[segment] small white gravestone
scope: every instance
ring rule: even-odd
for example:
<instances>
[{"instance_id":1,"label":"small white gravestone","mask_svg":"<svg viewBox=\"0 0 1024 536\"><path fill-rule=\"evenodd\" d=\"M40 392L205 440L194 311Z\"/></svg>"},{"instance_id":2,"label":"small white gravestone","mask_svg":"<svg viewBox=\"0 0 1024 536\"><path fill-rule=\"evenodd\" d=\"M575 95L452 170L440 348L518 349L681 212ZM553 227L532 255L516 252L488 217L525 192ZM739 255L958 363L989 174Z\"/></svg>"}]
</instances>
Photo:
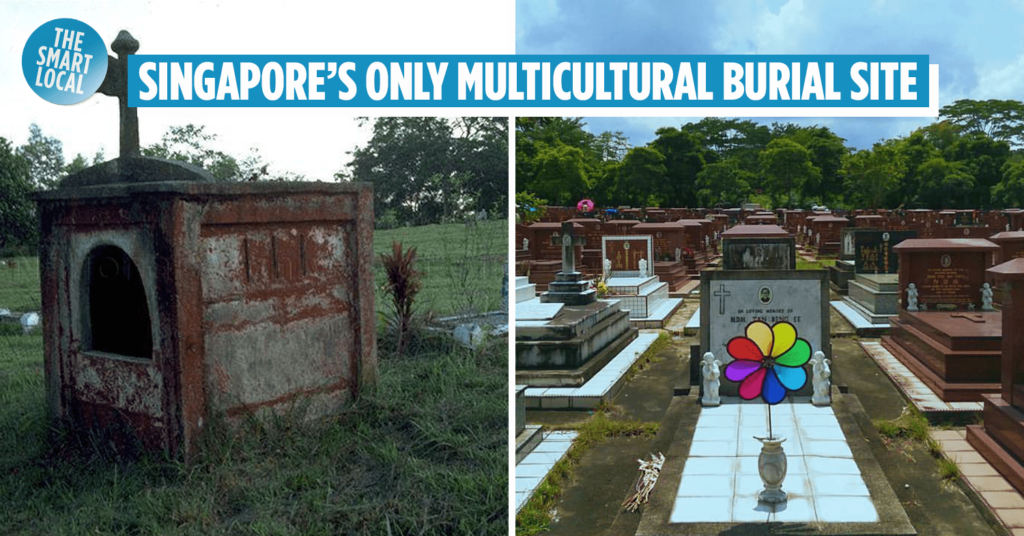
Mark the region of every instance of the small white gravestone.
<instances>
[{"instance_id":1,"label":"small white gravestone","mask_svg":"<svg viewBox=\"0 0 1024 536\"><path fill-rule=\"evenodd\" d=\"M0 316L11 316L11 311L8 309L4 308L0 308Z\"/></svg>"},{"instance_id":2,"label":"small white gravestone","mask_svg":"<svg viewBox=\"0 0 1024 536\"><path fill-rule=\"evenodd\" d=\"M648 277L648 263L646 259L641 258L639 262L639 275L641 278Z\"/></svg>"},{"instance_id":3,"label":"small white gravestone","mask_svg":"<svg viewBox=\"0 0 1024 536\"><path fill-rule=\"evenodd\" d=\"M529 248L529 239L527 238L523 238L522 243L522 249L524 250L528 250Z\"/></svg>"},{"instance_id":4,"label":"small white gravestone","mask_svg":"<svg viewBox=\"0 0 1024 536\"><path fill-rule=\"evenodd\" d=\"M815 247L820 248L820 233L819 233L815 235Z\"/></svg>"},{"instance_id":5,"label":"small white gravestone","mask_svg":"<svg viewBox=\"0 0 1024 536\"><path fill-rule=\"evenodd\" d=\"M610 259L606 258L603 261L603 265L602 280L606 280L610 277L612 269L612 263Z\"/></svg>"},{"instance_id":6,"label":"small white gravestone","mask_svg":"<svg viewBox=\"0 0 1024 536\"><path fill-rule=\"evenodd\" d=\"M816 351L811 358L812 370L812 384L813 388L812 403L817 406L826 406L830 405L830 360L825 357L824 353L820 351Z\"/></svg>"},{"instance_id":7,"label":"small white gravestone","mask_svg":"<svg viewBox=\"0 0 1024 536\"><path fill-rule=\"evenodd\" d=\"M984 311L994 311L993 302L993 291L989 283L984 283L981 290L982 298L982 305L981 309Z\"/></svg>"},{"instance_id":8,"label":"small white gravestone","mask_svg":"<svg viewBox=\"0 0 1024 536\"><path fill-rule=\"evenodd\" d=\"M39 326L40 322L40 317L38 313L33 312L29 312L22 315L20 321L24 333L28 333L35 327Z\"/></svg>"},{"instance_id":9,"label":"small white gravestone","mask_svg":"<svg viewBox=\"0 0 1024 536\"><path fill-rule=\"evenodd\" d=\"M680 262L682 257L682 252L681 248L675 248L675 262Z\"/></svg>"},{"instance_id":10,"label":"small white gravestone","mask_svg":"<svg viewBox=\"0 0 1024 536\"><path fill-rule=\"evenodd\" d=\"M704 236L705 248L709 248L710 246L710 239L708 235L706 235Z\"/></svg>"},{"instance_id":11,"label":"small white gravestone","mask_svg":"<svg viewBox=\"0 0 1024 536\"><path fill-rule=\"evenodd\" d=\"M918 311L918 292L914 283L910 283L906 289L908 306L907 307L907 311Z\"/></svg>"},{"instance_id":12,"label":"small white gravestone","mask_svg":"<svg viewBox=\"0 0 1024 536\"><path fill-rule=\"evenodd\" d=\"M456 340L462 345L469 348L476 348L483 339L483 331L478 324L460 324L453 330L453 334Z\"/></svg>"},{"instance_id":13,"label":"small white gravestone","mask_svg":"<svg viewBox=\"0 0 1024 536\"><path fill-rule=\"evenodd\" d=\"M702 373L704 394L701 401L702 405L706 407L717 407L721 403L719 394L720 380L720 372L721 362L715 358L712 352L707 352L703 355L702 364Z\"/></svg>"}]
</instances>

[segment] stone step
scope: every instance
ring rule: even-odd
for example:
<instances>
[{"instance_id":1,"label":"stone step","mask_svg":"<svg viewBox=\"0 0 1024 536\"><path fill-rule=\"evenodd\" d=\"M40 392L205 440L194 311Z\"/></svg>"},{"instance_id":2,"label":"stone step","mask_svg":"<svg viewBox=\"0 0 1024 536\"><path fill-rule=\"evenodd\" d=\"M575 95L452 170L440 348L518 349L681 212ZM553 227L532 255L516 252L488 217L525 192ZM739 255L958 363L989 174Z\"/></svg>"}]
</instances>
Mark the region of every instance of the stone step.
<instances>
[{"instance_id":1,"label":"stone step","mask_svg":"<svg viewBox=\"0 0 1024 536\"><path fill-rule=\"evenodd\" d=\"M897 293L899 291L898 274L857 274L854 280L861 285L872 289L876 291Z\"/></svg>"},{"instance_id":2,"label":"stone step","mask_svg":"<svg viewBox=\"0 0 1024 536\"><path fill-rule=\"evenodd\" d=\"M532 299L536 296L536 284L527 284L525 285L517 285L515 290L516 294L516 303L518 303Z\"/></svg>"}]
</instances>

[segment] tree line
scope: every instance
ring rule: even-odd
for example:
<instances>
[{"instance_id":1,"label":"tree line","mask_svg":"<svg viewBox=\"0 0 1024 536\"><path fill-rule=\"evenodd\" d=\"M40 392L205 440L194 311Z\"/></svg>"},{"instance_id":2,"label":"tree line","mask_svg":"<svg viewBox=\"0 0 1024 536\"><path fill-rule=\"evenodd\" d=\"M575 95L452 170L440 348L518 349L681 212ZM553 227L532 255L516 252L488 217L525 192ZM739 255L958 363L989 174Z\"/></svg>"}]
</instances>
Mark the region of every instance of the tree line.
<instances>
[{"instance_id":1,"label":"tree line","mask_svg":"<svg viewBox=\"0 0 1024 536\"><path fill-rule=\"evenodd\" d=\"M330 178L339 181L361 181L374 183L374 208L378 227L426 224L465 219L484 209L499 218L507 212L508 188L508 122L506 118L380 118L372 119L373 134L368 143L350 152L351 160ZM90 158L81 154L66 162L61 140L44 134L38 125L31 124L26 144L15 147L10 141L0 137L0 254L11 248L32 249L36 244L38 229L34 203L29 198L31 192L56 188L64 177L106 160L102 148ZM301 174L273 168L254 146L244 155L232 155L217 149L217 136L196 125L171 126L157 143L140 148L144 156L176 160L202 167L220 181L300 181L309 179Z\"/></svg>"},{"instance_id":2,"label":"tree line","mask_svg":"<svg viewBox=\"0 0 1024 536\"><path fill-rule=\"evenodd\" d=\"M574 205L580 198L591 198L600 206L628 206L697 207L736 206L744 202L758 202L767 207L806 207L817 204L848 208L1003 208L1024 206L1024 103L1010 100L960 100L941 109L938 121L904 136L876 142L870 149L854 150L827 127L777 123L767 126L749 120L714 118L655 131L656 138L645 146L631 147L621 132L589 133L581 118L519 118L516 122L516 192L532 194L552 205Z\"/></svg>"}]
</instances>

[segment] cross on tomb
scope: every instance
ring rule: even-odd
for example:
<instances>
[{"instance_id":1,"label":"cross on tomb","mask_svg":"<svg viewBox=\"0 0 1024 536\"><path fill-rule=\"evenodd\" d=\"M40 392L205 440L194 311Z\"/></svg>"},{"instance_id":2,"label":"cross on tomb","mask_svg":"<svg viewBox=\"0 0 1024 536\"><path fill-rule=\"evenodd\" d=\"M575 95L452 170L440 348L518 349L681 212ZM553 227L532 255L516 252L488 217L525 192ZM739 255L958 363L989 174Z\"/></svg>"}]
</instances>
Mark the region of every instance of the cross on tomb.
<instances>
[{"instance_id":1,"label":"cross on tomb","mask_svg":"<svg viewBox=\"0 0 1024 536\"><path fill-rule=\"evenodd\" d=\"M573 233L573 223L569 222L562 222L561 231L561 236L551 236L552 245L562 245L562 273L568 274L576 272L575 267L575 261L573 247L585 245L585 236L578 236Z\"/></svg>"},{"instance_id":2,"label":"cross on tomb","mask_svg":"<svg viewBox=\"0 0 1024 536\"><path fill-rule=\"evenodd\" d=\"M118 54L117 58L110 56L108 60L108 68L104 79L98 90L105 95L117 97L119 101L120 119L120 156L140 156L137 109L128 107L127 71L128 63L128 56L135 53L139 47L139 42L130 35L126 30L121 30L111 45L112 50Z\"/></svg>"},{"instance_id":3,"label":"cross on tomb","mask_svg":"<svg viewBox=\"0 0 1024 536\"><path fill-rule=\"evenodd\" d=\"M718 290L714 291L713 296L716 297L720 297L720 310L719 314L725 314L725 297L731 296L731 292L725 290L724 284L720 284Z\"/></svg>"},{"instance_id":4,"label":"cross on tomb","mask_svg":"<svg viewBox=\"0 0 1024 536\"><path fill-rule=\"evenodd\" d=\"M986 321L983 315L975 314L954 313L950 314L950 318L962 318L974 323L985 323Z\"/></svg>"}]
</instances>

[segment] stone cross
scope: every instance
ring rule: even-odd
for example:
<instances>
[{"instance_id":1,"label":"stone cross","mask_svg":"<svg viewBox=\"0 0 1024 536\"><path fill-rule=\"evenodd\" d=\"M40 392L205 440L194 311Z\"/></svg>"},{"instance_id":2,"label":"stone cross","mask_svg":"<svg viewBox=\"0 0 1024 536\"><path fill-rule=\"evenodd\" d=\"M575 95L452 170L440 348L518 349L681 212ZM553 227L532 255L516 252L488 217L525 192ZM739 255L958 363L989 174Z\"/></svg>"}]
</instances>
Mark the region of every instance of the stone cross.
<instances>
[{"instance_id":1,"label":"stone cross","mask_svg":"<svg viewBox=\"0 0 1024 536\"><path fill-rule=\"evenodd\" d=\"M111 45L112 50L118 54L118 58L109 57L107 73L98 91L106 95L117 97L119 101L120 117L120 157L140 156L137 108L128 107L127 73L128 63L128 56L135 53L139 47L139 42L130 35L126 30L121 30Z\"/></svg>"},{"instance_id":2,"label":"stone cross","mask_svg":"<svg viewBox=\"0 0 1024 536\"><path fill-rule=\"evenodd\" d=\"M720 284L720 288L713 293L713 297L720 297L720 314L725 314L725 297L731 296L731 292L725 290L724 284Z\"/></svg>"},{"instance_id":3,"label":"stone cross","mask_svg":"<svg viewBox=\"0 0 1024 536\"><path fill-rule=\"evenodd\" d=\"M568 274L576 272L575 267L575 260L573 246L585 246L585 237L581 236L577 236L573 234L573 222L562 222L561 231L560 236L552 236L552 245L562 245L562 273Z\"/></svg>"}]
</instances>

